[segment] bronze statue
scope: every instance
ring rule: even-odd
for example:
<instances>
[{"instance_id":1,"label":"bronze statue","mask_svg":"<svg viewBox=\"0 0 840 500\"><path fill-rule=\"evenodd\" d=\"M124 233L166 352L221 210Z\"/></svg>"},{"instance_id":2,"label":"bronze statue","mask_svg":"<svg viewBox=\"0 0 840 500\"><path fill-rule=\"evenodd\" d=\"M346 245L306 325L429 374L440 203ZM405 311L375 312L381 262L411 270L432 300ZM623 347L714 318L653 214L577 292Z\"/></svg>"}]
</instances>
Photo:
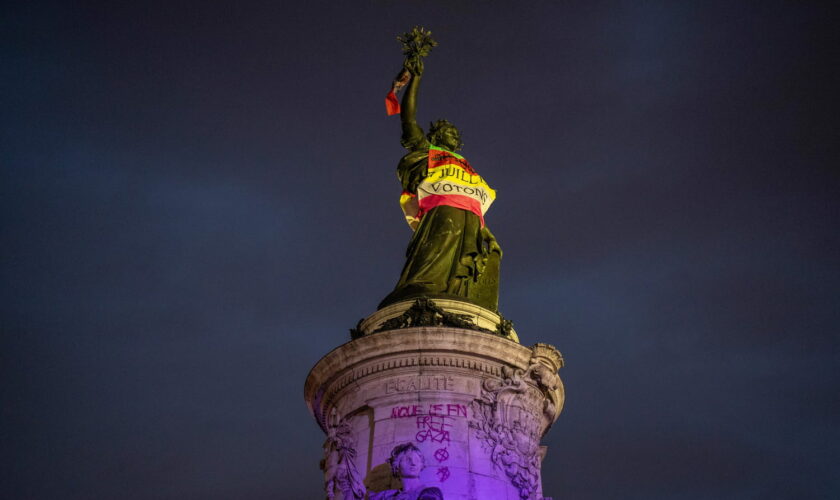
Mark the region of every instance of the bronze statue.
<instances>
[{"instance_id":1,"label":"bronze statue","mask_svg":"<svg viewBox=\"0 0 840 500\"><path fill-rule=\"evenodd\" d=\"M495 192L461 155L456 153L462 146L460 132L451 122L441 119L431 124L428 134L424 134L416 119L418 89L424 70L423 59L436 44L431 38L431 33L417 27L398 38L403 44L403 51L406 55L402 70L395 80L389 102L396 103L394 92L408 82L401 106L391 105L392 112L399 110L402 126L401 144L409 151L399 162L397 169L403 192L400 201L408 222L414 232L406 253L407 259L396 287L380 304L380 308L398 301L420 297L461 299L494 311L498 310L499 262L503 253L494 236L484 223L484 213L495 198Z\"/></svg>"}]
</instances>

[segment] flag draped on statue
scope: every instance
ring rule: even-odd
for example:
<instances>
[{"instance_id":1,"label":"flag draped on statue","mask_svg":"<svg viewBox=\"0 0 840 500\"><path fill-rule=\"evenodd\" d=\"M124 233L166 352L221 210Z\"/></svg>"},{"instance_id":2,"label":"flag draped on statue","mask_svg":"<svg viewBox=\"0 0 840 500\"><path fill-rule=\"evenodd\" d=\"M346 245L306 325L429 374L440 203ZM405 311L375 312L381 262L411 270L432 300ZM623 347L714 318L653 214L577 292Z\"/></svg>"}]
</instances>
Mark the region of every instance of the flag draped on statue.
<instances>
[{"instance_id":1,"label":"flag draped on statue","mask_svg":"<svg viewBox=\"0 0 840 500\"><path fill-rule=\"evenodd\" d=\"M385 102L386 111L389 116L400 113L401 109L396 94L407 84L411 77L411 75L409 71L403 68L393 81L391 91L386 95Z\"/></svg>"},{"instance_id":2,"label":"flag draped on statue","mask_svg":"<svg viewBox=\"0 0 840 500\"><path fill-rule=\"evenodd\" d=\"M389 116L396 114L399 114L401 110L399 102L397 98L394 90L393 89L386 95L385 102L386 111Z\"/></svg>"},{"instance_id":3,"label":"flag draped on statue","mask_svg":"<svg viewBox=\"0 0 840 500\"><path fill-rule=\"evenodd\" d=\"M484 215L495 199L496 193L472 167L464 157L448 150L432 145L429 149L427 175L417 186L417 193L403 192L400 198L400 203L408 224L415 230L418 226L422 216L436 206L445 205L469 211L480 217L482 228L484 224Z\"/></svg>"}]
</instances>

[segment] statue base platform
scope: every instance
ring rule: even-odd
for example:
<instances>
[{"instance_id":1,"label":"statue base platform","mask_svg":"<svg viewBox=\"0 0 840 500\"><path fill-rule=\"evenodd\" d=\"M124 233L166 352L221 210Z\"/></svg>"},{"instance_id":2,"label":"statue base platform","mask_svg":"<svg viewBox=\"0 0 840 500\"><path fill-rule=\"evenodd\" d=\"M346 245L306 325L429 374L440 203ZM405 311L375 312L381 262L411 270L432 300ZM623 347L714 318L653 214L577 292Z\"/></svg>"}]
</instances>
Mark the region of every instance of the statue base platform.
<instances>
[{"instance_id":1,"label":"statue base platform","mask_svg":"<svg viewBox=\"0 0 840 500\"><path fill-rule=\"evenodd\" d=\"M564 388L557 373L564 360L553 346L539 343L530 348L520 345L512 328L505 328L500 316L474 305L456 301L436 300L411 313L412 303L395 303L362 320L353 333L357 338L331 351L313 367L305 383L305 399L312 414L327 435L324 463L327 497L337 499L390 498L387 492L403 488L402 480L394 475L388 459L396 446L411 443L418 449L425 465L418 479L424 487L437 488L446 500L542 500L540 468L546 450L539 441L558 416L564 403ZM443 316L450 315L448 323L462 321L462 327L445 326ZM434 326L420 326L425 320Z\"/></svg>"}]
</instances>

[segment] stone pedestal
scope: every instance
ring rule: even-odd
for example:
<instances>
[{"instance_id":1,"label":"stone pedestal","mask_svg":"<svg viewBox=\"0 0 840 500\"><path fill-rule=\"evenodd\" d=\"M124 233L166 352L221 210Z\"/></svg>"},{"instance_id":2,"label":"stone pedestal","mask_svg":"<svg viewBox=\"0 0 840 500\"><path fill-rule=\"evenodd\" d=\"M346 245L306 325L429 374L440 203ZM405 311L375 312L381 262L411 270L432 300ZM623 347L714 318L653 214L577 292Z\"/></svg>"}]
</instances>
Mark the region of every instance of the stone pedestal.
<instances>
[{"instance_id":1,"label":"stone pedestal","mask_svg":"<svg viewBox=\"0 0 840 500\"><path fill-rule=\"evenodd\" d=\"M305 399L314 417L327 435L324 464L327 498L360 499L403 487L399 478L394 477L388 459L396 446L411 442L419 449L425 464L418 481L425 487L438 488L446 500L541 500L542 496L540 468L546 449L538 442L560 413L564 400L563 384L557 374L563 359L555 348L544 343L527 348L515 341L517 335L494 313L463 302L435 300L434 311L426 315L411 309L412 302L393 304L361 322L354 333L357 338L331 351L314 366L305 383Z\"/></svg>"}]
</instances>

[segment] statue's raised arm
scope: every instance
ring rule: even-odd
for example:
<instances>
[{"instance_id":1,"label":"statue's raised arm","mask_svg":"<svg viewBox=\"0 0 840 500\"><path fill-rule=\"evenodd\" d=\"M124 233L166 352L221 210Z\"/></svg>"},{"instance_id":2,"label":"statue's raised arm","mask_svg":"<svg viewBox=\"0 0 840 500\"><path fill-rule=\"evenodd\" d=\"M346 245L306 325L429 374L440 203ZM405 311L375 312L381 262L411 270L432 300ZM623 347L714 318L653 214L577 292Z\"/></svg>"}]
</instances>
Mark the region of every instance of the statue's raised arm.
<instances>
[{"instance_id":1,"label":"statue's raised arm","mask_svg":"<svg viewBox=\"0 0 840 500\"><path fill-rule=\"evenodd\" d=\"M400 113L402 130L401 144L410 151L399 162L397 171L402 187L400 201L407 223L415 231L407 251L407 260L395 289L381 302L380 307L400 301L421 298L445 298L466 301L496 312L498 305L499 263L502 253L497 241L485 224L484 215L495 198L495 192L458 151L462 146L459 130L449 121L441 119L432 123L426 136L416 120L417 104L420 81L424 72L424 58L437 43L431 38L431 32L417 27L397 38L403 44L403 69L396 79L386 102L390 114ZM399 107L394 93L407 84L407 88Z\"/></svg>"},{"instance_id":2,"label":"statue's raised arm","mask_svg":"<svg viewBox=\"0 0 840 500\"><path fill-rule=\"evenodd\" d=\"M404 57L403 69L397 80L404 85L408 79L408 87L403 97L400 113L402 128L402 136L401 141L402 145L411 151L428 148L428 143L422 129L417 122L416 115L418 93L424 67L423 60L437 44L431 37L431 32L425 30L421 27L416 27L396 38L402 43Z\"/></svg>"},{"instance_id":3,"label":"statue's raised arm","mask_svg":"<svg viewBox=\"0 0 840 500\"><path fill-rule=\"evenodd\" d=\"M422 149L426 145L424 144L425 138L424 132L417 122L416 118L417 98L422 72L423 64L420 58L413 60L406 60L405 65L405 71L409 74L410 81L403 97L400 115L402 127L402 135L401 142L407 149L411 150Z\"/></svg>"}]
</instances>

